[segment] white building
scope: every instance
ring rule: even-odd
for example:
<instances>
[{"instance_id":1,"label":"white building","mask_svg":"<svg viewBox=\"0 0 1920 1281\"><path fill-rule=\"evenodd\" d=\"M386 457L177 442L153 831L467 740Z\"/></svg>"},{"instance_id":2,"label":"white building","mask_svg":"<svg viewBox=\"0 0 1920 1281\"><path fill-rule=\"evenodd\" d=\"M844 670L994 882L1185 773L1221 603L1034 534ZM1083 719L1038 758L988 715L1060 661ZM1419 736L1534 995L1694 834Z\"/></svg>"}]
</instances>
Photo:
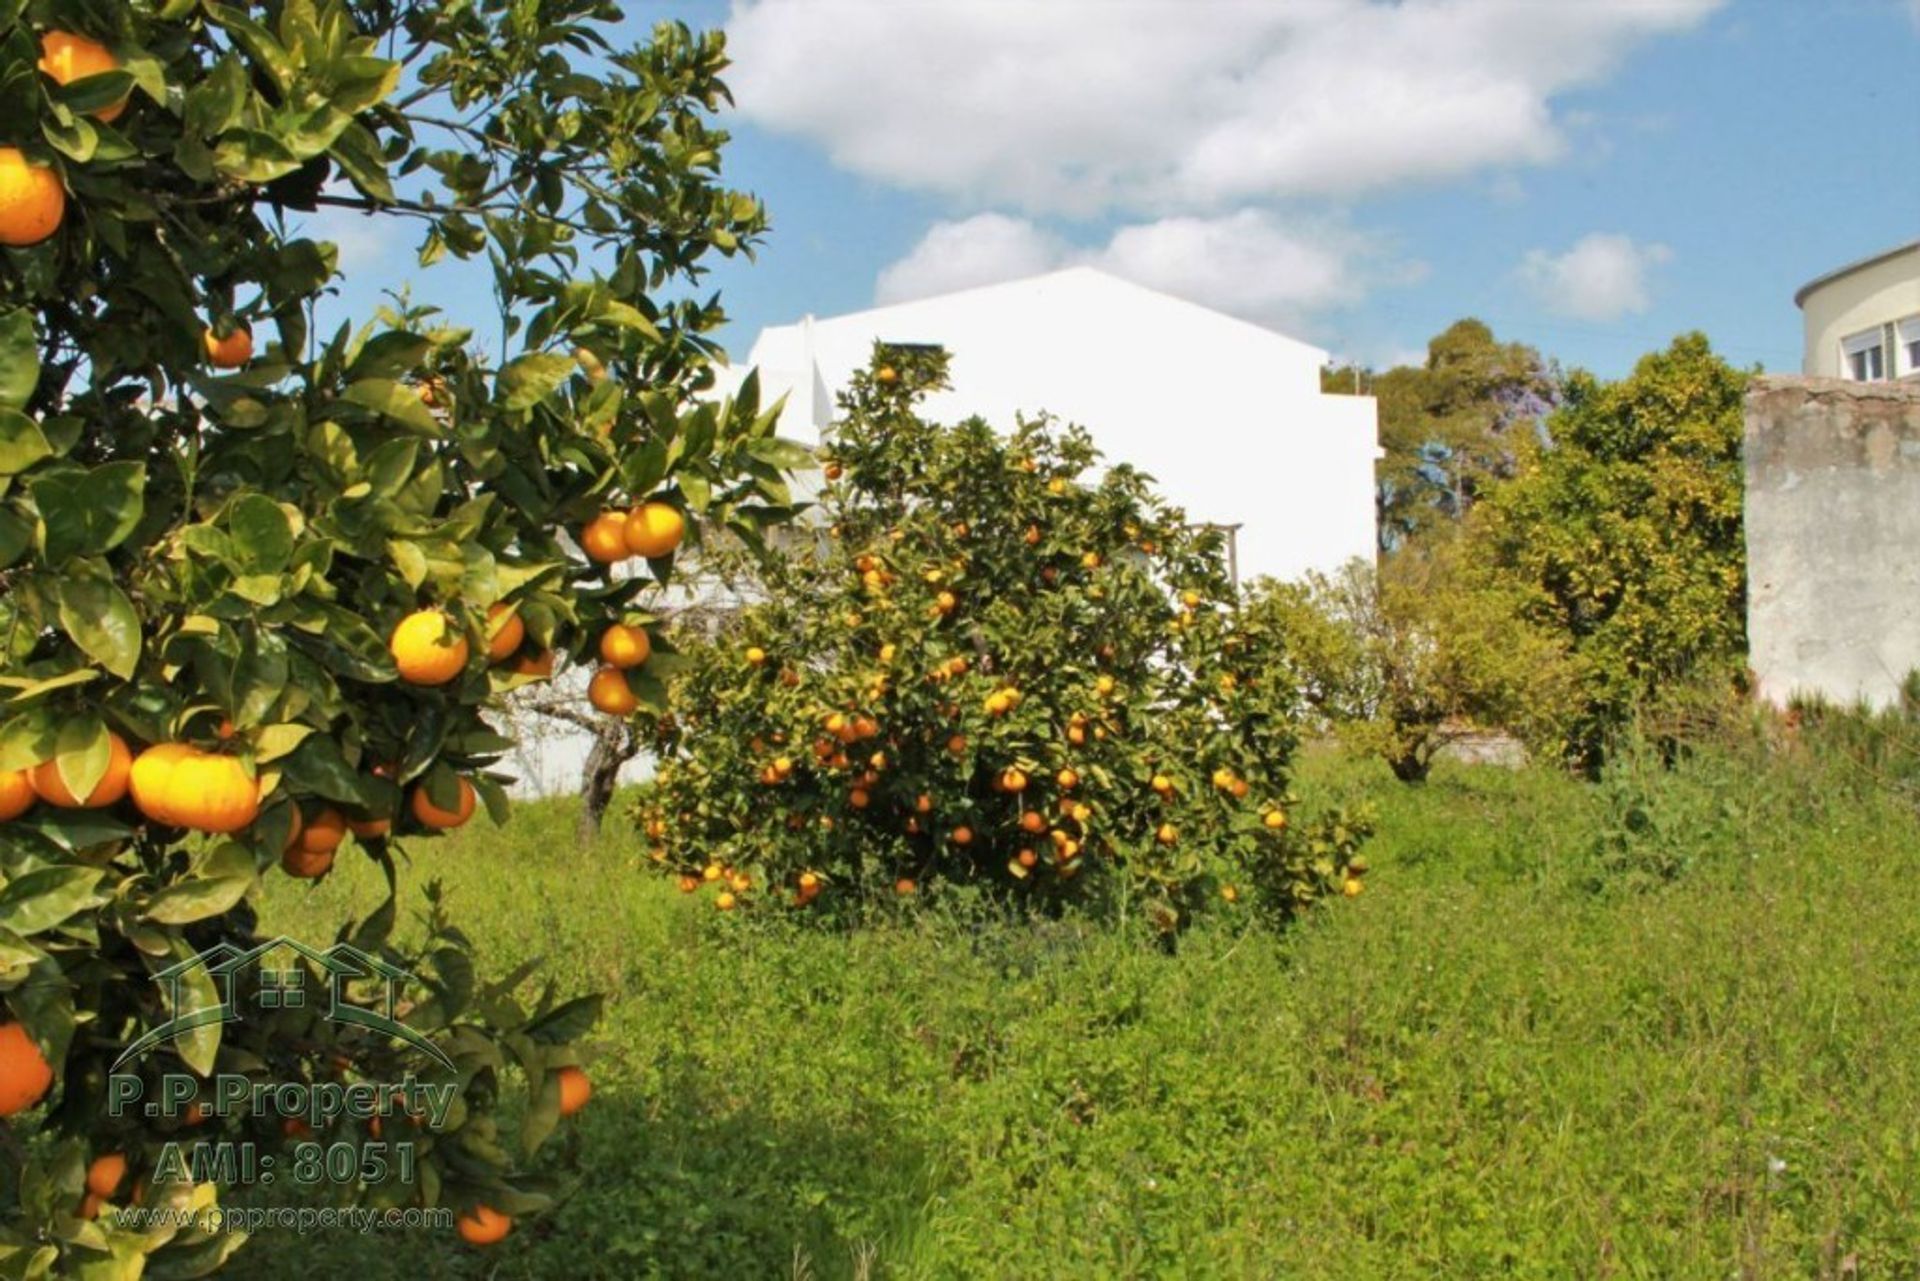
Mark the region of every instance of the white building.
<instances>
[{"instance_id":1,"label":"white building","mask_svg":"<svg viewBox=\"0 0 1920 1281\"><path fill-rule=\"evenodd\" d=\"M952 390L931 396L922 411L939 422L979 415L1000 430L1011 430L1017 414L1046 412L1087 429L1106 458L1142 468L1193 521L1238 527L1235 544L1238 576L1295 577L1309 570L1331 571L1354 557L1372 558L1376 548L1375 461L1380 455L1374 399L1322 393L1319 382L1327 351L1085 266L1054 273L763 331L742 367L759 369L764 402L789 395L779 434L814 444L835 415L836 394L870 360L873 343L934 344L950 353Z\"/></svg>"},{"instance_id":2,"label":"white building","mask_svg":"<svg viewBox=\"0 0 1920 1281\"><path fill-rule=\"evenodd\" d=\"M1796 292L1795 303L1802 309L1805 340L1803 371L1808 376L1863 381L1920 378L1920 240L1838 268L1813 280Z\"/></svg>"}]
</instances>

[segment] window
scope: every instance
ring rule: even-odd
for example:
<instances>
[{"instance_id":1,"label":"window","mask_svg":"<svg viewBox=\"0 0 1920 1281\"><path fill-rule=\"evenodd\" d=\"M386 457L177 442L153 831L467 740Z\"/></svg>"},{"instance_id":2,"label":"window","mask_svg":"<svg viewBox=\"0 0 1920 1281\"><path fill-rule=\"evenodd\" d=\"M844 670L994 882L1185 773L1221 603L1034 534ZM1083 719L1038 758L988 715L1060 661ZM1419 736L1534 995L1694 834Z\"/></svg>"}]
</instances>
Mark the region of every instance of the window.
<instances>
[{"instance_id":1,"label":"window","mask_svg":"<svg viewBox=\"0 0 1920 1281\"><path fill-rule=\"evenodd\" d=\"M1843 376L1855 381L1874 381L1886 378L1885 355L1881 329L1877 327L1842 339L1842 359Z\"/></svg>"},{"instance_id":2,"label":"window","mask_svg":"<svg viewBox=\"0 0 1920 1281\"><path fill-rule=\"evenodd\" d=\"M1899 322L1897 329L1895 366L1897 377L1920 375L1920 314Z\"/></svg>"}]
</instances>

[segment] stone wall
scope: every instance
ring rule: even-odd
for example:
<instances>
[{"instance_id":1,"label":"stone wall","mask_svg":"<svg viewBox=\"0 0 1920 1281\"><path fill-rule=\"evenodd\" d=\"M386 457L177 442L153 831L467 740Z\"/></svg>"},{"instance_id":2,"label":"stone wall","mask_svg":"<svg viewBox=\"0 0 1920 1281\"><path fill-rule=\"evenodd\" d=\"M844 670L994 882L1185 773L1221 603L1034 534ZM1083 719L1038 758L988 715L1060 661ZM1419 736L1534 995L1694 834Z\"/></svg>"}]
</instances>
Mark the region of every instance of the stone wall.
<instances>
[{"instance_id":1,"label":"stone wall","mask_svg":"<svg viewBox=\"0 0 1920 1281\"><path fill-rule=\"evenodd\" d=\"M1920 667L1920 383L1862 383L1799 377L1755 378L1745 401L1746 525L1749 653L1762 697L1778 705L1801 692L1843 703L1864 699L1881 707L1895 701L1905 674Z\"/></svg>"}]
</instances>

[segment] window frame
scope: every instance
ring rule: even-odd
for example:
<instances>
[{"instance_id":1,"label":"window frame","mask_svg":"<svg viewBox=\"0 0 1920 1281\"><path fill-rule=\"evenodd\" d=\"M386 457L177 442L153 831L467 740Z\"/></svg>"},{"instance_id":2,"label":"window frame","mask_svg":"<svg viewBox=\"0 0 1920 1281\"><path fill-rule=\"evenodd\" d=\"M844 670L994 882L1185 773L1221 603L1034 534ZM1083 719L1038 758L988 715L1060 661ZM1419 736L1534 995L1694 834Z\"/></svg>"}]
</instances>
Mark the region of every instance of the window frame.
<instances>
[{"instance_id":1,"label":"window frame","mask_svg":"<svg viewBox=\"0 0 1920 1281\"><path fill-rule=\"evenodd\" d=\"M1842 376L1851 381L1884 381L1887 377L1887 353L1885 347L1884 325L1877 325L1840 338ZM1869 352L1875 353L1876 371L1870 376L1863 377L1855 373L1853 360Z\"/></svg>"},{"instance_id":2,"label":"window frame","mask_svg":"<svg viewBox=\"0 0 1920 1281\"><path fill-rule=\"evenodd\" d=\"M1894 366L1894 377L1899 378L1920 375L1920 313L1895 321Z\"/></svg>"}]
</instances>

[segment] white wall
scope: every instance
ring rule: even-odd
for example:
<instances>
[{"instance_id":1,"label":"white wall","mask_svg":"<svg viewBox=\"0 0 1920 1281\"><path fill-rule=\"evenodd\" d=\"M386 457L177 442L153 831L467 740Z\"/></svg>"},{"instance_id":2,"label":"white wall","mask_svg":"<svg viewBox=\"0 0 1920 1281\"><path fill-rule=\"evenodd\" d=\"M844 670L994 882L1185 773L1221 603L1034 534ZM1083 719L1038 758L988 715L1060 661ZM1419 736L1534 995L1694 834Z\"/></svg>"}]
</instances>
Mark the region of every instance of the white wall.
<instances>
[{"instance_id":1,"label":"white wall","mask_svg":"<svg viewBox=\"0 0 1920 1281\"><path fill-rule=\"evenodd\" d=\"M1266 330L1087 269L1076 270L765 332L746 362L760 369L765 398L791 393L780 434L816 443L838 389L869 359L873 341L939 344L950 352L953 390L929 397L925 412L943 422L978 414L1005 431L1020 413L1047 411L1086 428L1109 460L1129 462L1156 477L1162 492L1197 521L1243 525L1238 538L1240 574L1294 577L1309 569L1332 570L1354 557L1372 558L1375 547L1374 464L1378 455L1376 406L1372 398L1322 395L1318 385L1325 352Z\"/></svg>"}]
</instances>

